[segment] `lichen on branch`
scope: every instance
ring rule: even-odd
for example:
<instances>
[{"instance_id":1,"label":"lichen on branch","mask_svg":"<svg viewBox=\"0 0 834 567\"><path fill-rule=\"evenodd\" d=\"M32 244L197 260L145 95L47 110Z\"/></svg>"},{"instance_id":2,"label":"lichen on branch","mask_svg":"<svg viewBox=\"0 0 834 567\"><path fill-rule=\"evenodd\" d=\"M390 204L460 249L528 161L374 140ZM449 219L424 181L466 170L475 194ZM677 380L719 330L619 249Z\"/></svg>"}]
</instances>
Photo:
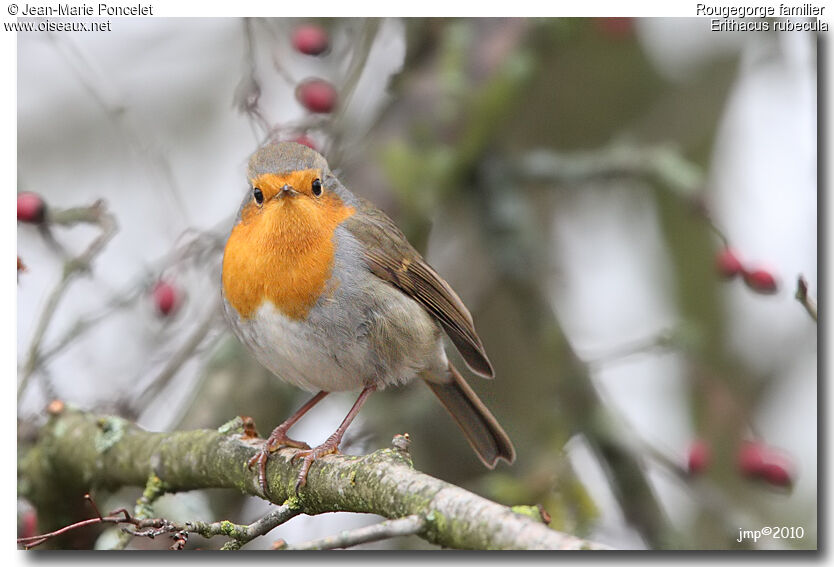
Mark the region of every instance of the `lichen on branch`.
<instances>
[{"instance_id":1,"label":"lichen on branch","mask_svg":"<svg viewBox=\"0 0 834 567\"><path fill-rule=\"evenodd\" d=\"M602 549L606 547L551 529L531 517L415 470L402 437L395 439L394 446L361 457L337 455L323 457L311 468L305 486L295 493L298 464L290 462L296 449L280 449L270 458L267 473L269 495L262 494L256 472L245 466L262 442L242 427L240 418L216 430L179 431L167 433L150 433L119 417L96 415L61 405L52 412L33 445L21 447L18 470L19 492L37 507L48 507L72 492L85 493L97 488L116 489L125 486L144 487L153 474L167 493L206 488L228 488L284 505L288 502L307 515L339 511L374 513L393 520L410 517L417 535L430 542L445 547L465 549Z\"/></svg>"}]
</instances>

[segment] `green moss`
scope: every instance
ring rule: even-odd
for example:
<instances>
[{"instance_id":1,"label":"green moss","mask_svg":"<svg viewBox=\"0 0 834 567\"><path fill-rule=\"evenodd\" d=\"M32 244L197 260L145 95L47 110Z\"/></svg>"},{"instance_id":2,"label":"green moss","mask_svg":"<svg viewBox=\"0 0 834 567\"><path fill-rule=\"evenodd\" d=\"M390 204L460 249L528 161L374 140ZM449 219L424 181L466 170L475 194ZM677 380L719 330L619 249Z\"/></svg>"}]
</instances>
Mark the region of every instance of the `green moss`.
<instances>
[{"instance_id":1,"label":"green moss","mask_svg":"<svg viewBox=\"0 0 834 567\"><path fill-rule=\"evenodd\" d=\"M229 435L243 432L243 419L239 416L238 416L231 420L230 420L222 425L216 430L223 435Z\"/></svg>"},{"instance_id":2,"label":"green moss","mask_svg":"<svg viewBox=\"0 0 834 567\"><path fill-rule=\"evenodd\" d=\"M220 521L221 532L225 535L230 537L234 537L237 533L235 524L227 520Z\"/></svg>"},{"instance_id":3,"label":"green moss","mask_svg":"<svg viewBox=\"0 0 834 567\"><path fill-rule=\"evenodd\" d=\"M98 432L94 439L95 450L99 453L103 453L107 451L122 439L126 430L128 425L126 421L120 418L113 416L106 416L97 420Z\"/></svg>"},{"instance_id":4,"label":"green moss","mask_svg":"<svg viewBox=\"0 0 834 567\"><path fill-rule=\"evenodd\" d=\"M425 518L426 520L426 526L425 530L431 540L437 541L441 535L449 535L449 520L441 513L433 509Z\"/></svg>"},{"instance_id":5,"label":"green moss","mask_svg":"<svg viewBox=\"0 0 834 567\"><path fill-rule=\"evenodd\" d=\"M233 550L231 551L239 550L241 547L241 543L238 541L233 539L225 543L221 548L221 550Z\"/></svg>"},{"instance_id":6,"label":"green moss","mask_svg":"<svg viewBox=\"0 0 834 567\"><path fill-rule=\"evenodd\" d=\"M298 510L302 507L300 499L296 495L286 499L284 505L288 507L293 510Z\"/></svg>"},{"instance_id":7,"label":"green moss","mask_svg":"<svg viewBox=\"0 0 834 567\"><path fill-rule=\"evenodd\" d=\"M512 506L511 509L514 513L520 514L529 517L534 520L538 522L542 522L541 514L538 508L534 506L520 505Z\"/></svg>"}]
</instances>

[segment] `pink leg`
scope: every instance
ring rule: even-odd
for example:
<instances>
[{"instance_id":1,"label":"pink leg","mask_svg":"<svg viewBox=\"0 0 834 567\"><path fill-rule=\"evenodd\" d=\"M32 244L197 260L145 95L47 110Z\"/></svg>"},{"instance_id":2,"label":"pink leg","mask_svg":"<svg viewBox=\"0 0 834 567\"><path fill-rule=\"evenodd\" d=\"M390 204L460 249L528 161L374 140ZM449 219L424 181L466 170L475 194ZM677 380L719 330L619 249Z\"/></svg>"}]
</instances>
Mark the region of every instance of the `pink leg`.
<instances>
[{"instance_id":1,"label":"pink leg","mask_svg":"<svg viewBox=\"0 0 834 567\"><path fill-rule=\"evenodd\" d=\"M376 386L367 386L362 391L351 409L341 424L333 434L323 443L316 448L300 451L293 456L293 461L298 458L302 458L303 462L296 483L296 491L306 484L306 478L311 465L320 457L330 454L338 453L338 448L345 432L371 393L376 390Z\"/></svg>"},{"instance_id":2,"label":"pink leg","mask_svg":"<svg viewBox=\"0 0 834 567\"><path fill-rule=\"evenodd\" d=\"M281 447L286 446L302 449L310 449L307 444L290 438L287 434L288 430L304 415L321 400L328 395L328 392L321 391L307 402L298 410L280 425L275 428L258 453L249 460L247 464L250 469L256 464L258 465L259 475L259 480L264 494L267 494L266 470L266 466L270 453Z\"/></svg>"}]
</instances>

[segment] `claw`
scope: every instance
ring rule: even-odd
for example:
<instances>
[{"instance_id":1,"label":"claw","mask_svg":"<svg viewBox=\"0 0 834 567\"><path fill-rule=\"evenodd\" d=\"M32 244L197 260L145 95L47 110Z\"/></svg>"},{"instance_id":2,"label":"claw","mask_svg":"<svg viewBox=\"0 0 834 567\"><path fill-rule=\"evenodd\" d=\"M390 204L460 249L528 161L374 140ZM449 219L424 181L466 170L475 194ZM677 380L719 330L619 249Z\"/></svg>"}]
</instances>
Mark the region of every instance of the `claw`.
<instances>
[{"instance_id":1,"label":"claw","mask_svg":"<svg viewBox=\"0 0 834 567\"><path fill-rule=\"evenodd\" d=\"M297 479L295 486L296 494L301 487L305 486L307 475L312 464L321 457L331 454L339 454L338 445L340 440L334 437L330 437L322 444L312 449L303 450L298 452L290 459L293 464L300 457L303 461Z\"/></svg>"},{"instance_id":2,"label":"claw","mask_svg":"<svg viewBox=\"0 0 834 567\"><path fill-rule=\"evenodd\" d=\"M260 485L264 494L268 495L266 472L266 468L269 456L273 452L282 447L292 447L300 449L310 449L309 445L303 442L292 439L287 436L285 427L279 426L274 430L270 436L264 443L259 451L251 458L247 461L247 467L250 471L256 463L258 466L258 476Z\"/></svg>"}]
</instances>

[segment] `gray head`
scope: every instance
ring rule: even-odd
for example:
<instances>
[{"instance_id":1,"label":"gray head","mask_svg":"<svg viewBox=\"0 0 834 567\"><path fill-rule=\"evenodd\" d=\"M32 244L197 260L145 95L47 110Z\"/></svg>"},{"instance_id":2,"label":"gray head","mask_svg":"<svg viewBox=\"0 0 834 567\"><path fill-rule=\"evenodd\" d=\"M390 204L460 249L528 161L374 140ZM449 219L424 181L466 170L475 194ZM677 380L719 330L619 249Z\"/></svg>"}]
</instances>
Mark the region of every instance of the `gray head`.
<instances>
[{"instance_id":1,"label":"gray head","mask_svg":"<svg viewBox=\"0 0 834 567\"><path fill-rule=\"evenodd\" d=\"M295 171L317 169L321 170L323 175L327 175L330 171L327 163L323 156L307 146L293 142L278 142L267 144L256 151L250 159L248 169L248 178L252 180L266 173L279 174L285 174Z\"/></svg>"}]
</instances>

